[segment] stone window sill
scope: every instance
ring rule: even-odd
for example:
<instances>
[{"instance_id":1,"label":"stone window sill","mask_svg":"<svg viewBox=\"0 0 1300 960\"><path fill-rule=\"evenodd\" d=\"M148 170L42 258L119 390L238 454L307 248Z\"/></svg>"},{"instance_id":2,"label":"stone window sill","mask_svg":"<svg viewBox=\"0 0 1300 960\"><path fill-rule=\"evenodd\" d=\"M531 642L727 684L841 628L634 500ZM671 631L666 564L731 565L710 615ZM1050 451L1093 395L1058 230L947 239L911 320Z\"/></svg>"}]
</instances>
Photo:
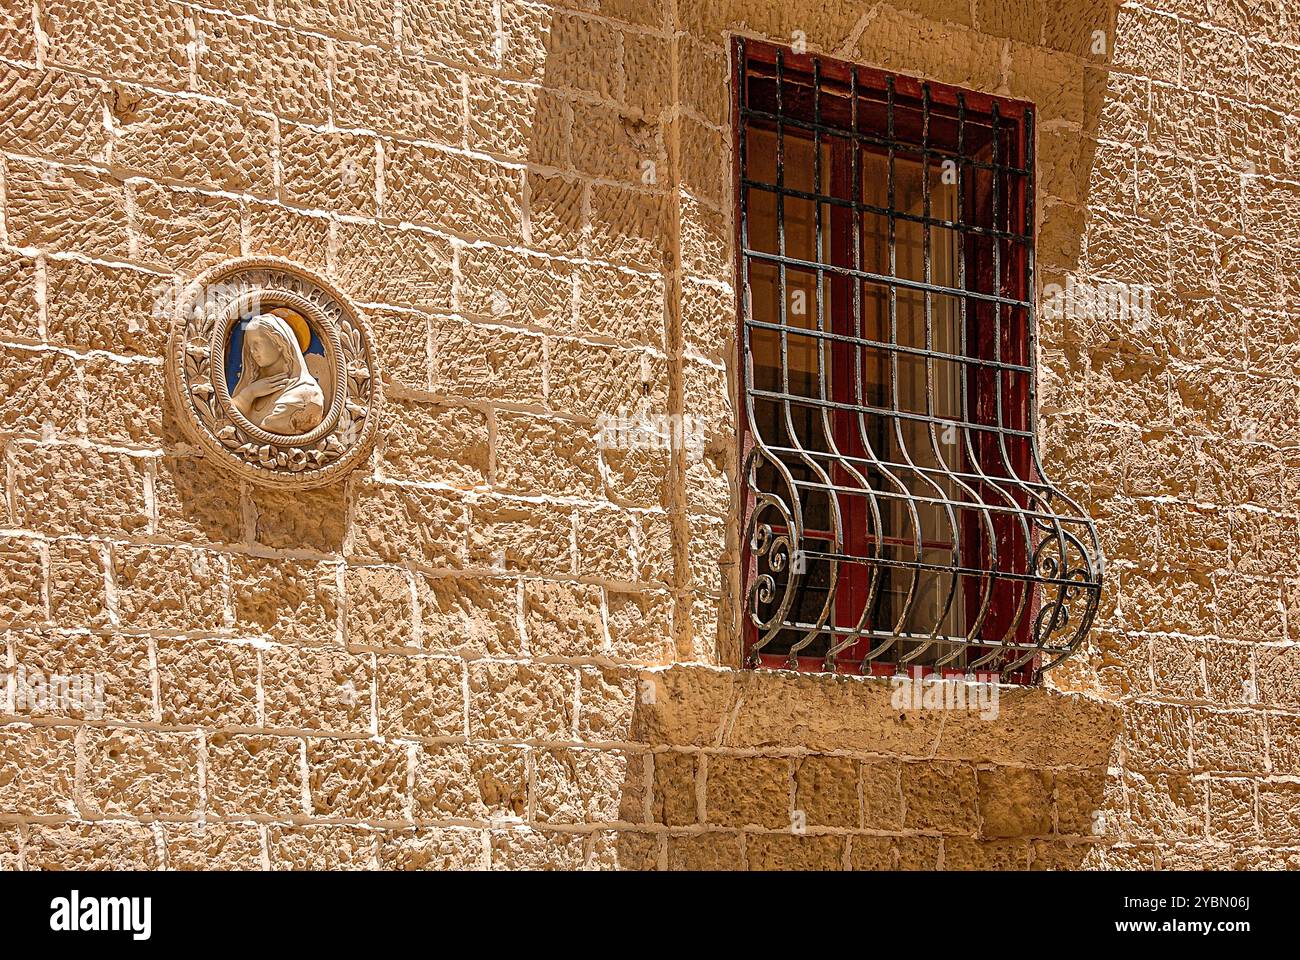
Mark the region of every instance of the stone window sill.
<instances>
[{"instance_id":1,"label":"stone window sill","mask_svg":"<svg viewBox=\"0 0 1300 960\"><path fill-rule=\"evenodd\" d=\"M638 741L669 745L750 749L800 749L818 753L835 752L867 753L919 759L950 759L1034 767L1106 767L1121 728L1121 712L1117 704L1086 695L1040 687L998 684L995 715L973 703L969 709L916 708L916 699L900 708L912 691L898 688L902 681L886 678L722 668L699 665L677 665L645 671L633 719ZM934 681L922 681L922 692Z\"/></svg>"}]
</instances>

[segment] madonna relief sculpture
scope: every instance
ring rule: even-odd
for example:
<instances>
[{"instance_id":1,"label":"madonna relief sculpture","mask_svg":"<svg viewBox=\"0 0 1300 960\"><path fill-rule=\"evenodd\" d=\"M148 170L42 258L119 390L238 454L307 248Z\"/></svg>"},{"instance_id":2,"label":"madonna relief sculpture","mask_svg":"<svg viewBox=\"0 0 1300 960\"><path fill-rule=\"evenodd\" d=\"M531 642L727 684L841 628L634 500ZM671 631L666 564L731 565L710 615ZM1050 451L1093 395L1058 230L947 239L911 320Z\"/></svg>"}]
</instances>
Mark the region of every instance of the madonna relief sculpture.
<instances>
[{"instance_id":1,"label":"madonna relief sculpture","mask_svg":"<svg viewBox=\"0 0 1300 960\"><path fill-rule=\"evenodd\" d=\"M290 435L306 432L319 424L324 412L323 391L310 372L298 338L285 320L273 314L261 314L249 321L244 330L240 381L231 395L232 404L251 422L272 433Z\"/></svg>"},{"instance_id":2,"label":"madonna relief sculpture","mask_svg":"<svg viewBox=\"0 0 1300 960\"><path fill-rule=\"evenodd\" d=\"M173 318L167 382L188 434L222 466L254 482L304 488L331 483L367 454L372 443L382 397L369 332L360 314L330 282L295 264L269 257L232 260L202 274L184 290Z\"/></svg>"}]
</instances>

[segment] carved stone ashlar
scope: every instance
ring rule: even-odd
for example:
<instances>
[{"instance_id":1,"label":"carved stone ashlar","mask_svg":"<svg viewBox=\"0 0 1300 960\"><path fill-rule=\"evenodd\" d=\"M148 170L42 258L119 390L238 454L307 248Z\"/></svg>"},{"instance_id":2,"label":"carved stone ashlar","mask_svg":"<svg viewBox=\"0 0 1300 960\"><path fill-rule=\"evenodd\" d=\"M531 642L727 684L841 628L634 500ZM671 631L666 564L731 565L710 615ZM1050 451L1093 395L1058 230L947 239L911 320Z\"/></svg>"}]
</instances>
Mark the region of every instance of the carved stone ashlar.
<instances>
[{"instance_id":1,"label":"carved stone ashlar","mask_svg":"<svg viewBox=\"0 0 1300 960\"><path fill-rule=\"evenodd\" d=\"M218 465L259 484L306 488L330 484L367 455L374 438L383 398L371 338L363 317L334 285L301 266L275 258L241 258L223 263L194 279L178 300L172 324L168 369L169 390L188 434Z\"/></svg>"}]
</instances>

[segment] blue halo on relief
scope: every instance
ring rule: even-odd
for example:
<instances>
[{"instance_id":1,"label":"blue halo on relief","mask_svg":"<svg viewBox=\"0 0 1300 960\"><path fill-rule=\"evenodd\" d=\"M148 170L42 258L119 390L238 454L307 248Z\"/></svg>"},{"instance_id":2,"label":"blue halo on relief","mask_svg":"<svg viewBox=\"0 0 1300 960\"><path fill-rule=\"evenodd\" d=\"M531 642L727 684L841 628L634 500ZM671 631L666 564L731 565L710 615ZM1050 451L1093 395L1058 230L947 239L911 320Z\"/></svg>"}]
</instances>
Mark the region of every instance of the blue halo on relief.
<instances>
[{"instance_id":1,"label":"blue halo on relief","mask_svg":"<svg viewBox=\"0 0 1300 960\"><path fill-rule=\"evenodd\" d=\"M242 369L242 344L246 326L253 317L245 317L231 327L225 360L225 373L227 390L232 393L236 389ZM307 354L325 355L324 347L314 327L309 322L308 326L311 332L311 339L306 351Z\"/></svg>"}]
</instances>

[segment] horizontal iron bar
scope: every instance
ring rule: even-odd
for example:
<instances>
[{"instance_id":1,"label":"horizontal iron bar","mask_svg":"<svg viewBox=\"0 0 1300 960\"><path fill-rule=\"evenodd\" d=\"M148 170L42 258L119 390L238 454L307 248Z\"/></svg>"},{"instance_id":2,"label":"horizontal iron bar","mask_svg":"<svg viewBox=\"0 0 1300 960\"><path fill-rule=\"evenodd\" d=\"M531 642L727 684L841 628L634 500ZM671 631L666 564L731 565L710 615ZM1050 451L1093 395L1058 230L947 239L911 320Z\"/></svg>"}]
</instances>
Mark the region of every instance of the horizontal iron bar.
<instances>
[{"instance_id":1,"label":"horizontal iron bar","mask_svg":"<svg viewBox=\"0 0 1300 960\"><path fill-rule=\"evenodd\" d=\"M903 493L886 489L850 487L795 479L793 483L796 489L835 495L838 504L839 496L878 497L893 501L911 502L936 507L951 507L956 511L976 511L1022 517L1029 520L1037 520L1049 525L1059 522L1071 528L1077 526L1088 528L1092 521L1087 517L1058 514L990 502L977 502L961 499L959 492L947 499L915 493ZM1028 487L1029 483L999 478L982 478L976 475L948 473L935 468L921 468L897 465L898 469L933 474L933 483L948 477L956 477L980 483L999 486L1003 484ZM1008 495L1014 494L1015 490L1005 490Z\"/></svg>"},{"instance_id":2,"label":"horizontal iron bar","mask_svg":"<svg viewBox=\"0 0 1300 960\"><path fill-rule=\"evenodd\" d=\"M928 642L932 640L936 644L949 644L967 649L976 648L1028 651L1042 651L1046 653L1059 653L1071 649L1065 645L1016 643L1003 640L967 639L963 637L953 637L941 634L931 637L930 633L917 633L906 631L858 629L835 626L828 623L822 625L783 621L780 628L798 632L814 632L831 636L850 636L864 639L901 640L908 642ZM879 653L868 652L863 658L869 660L879 659L884 652L897 654L884 660L901 660L897 644L881 649ZM853 660L859 657L849 657L840 659Z\"/></svg>"},{"instance_id":3,"label":"horizontal iron bar","mask_svg":"<svg viewBox=\"0 0 1300 960\"><path fill-rule=\"evenodd\" d=\"M964 234L986 236L1009 240L1026 245L1033 243L1033 237L1013 232L988 228L896 210L892 211L888 208L853 200L800 190L795 188L742 178L742 186L794 198L854 209L859 212L873 213L899 220L931 226L945 227Z\"/></svg>"},{"instance_id":4,"label":"horizontal iron bar","mask_svg":"<svg viewBox=\"0 0 1300 960\"><path fill-rule=\"evenodd\" d=\"M852 345L882 349L921 357L962 363L981 367L1030 374L1034 369L1029 366L949 353L887 341L879 341L857 336L755 319L746 319L746 325L752 328L773 330L795 336L801 336Z\"/></svg>"},{"instance_id":5,"label":"horizontal iron bar","mask_svg":"<svg viewBox=\"0 0 1300 960\"><path fill-rule=\"evenodd\" d=\"M1100 590L1100 582L1092 580L1074 580L1066 578L964 566L943 564L912 560L903 560L874 556L868 557L837 553L805 550L800 551L805 560L824 560L856 566L887 566L893 568L953 575L982 579L991 578L1002 581L1089 590Z\"/></svg>"},{"instance_id":6,"label":"horizontal iron bar","mask_svg":"<svg viewBox=\"0 0 1300 960\"><path fill-rule=\"evenodd\" d=\"M916 144L893 137L876 135L829 124L806 120L787 114L774 113L743 104L739 113L742 122L755 119L824 135L892 149L898 152L958 160L959 166L1018 175L1028 177L1030 169L1007 164L989 163L975 160L969 156L940 146ZM965 121L966 125L993 128L988 125Z\"/></svg>"},{"instance_id":7,"label":"horizontal iron bar","mask_svg":"<svg viewBox=\"0 0 1300 960\"><path fill-rule=\"evenodd\" d=\"M966 290L884 275L833 264L821 263L745 247L743 253L745 257L774 264L813 272L822 271L873 282L886 286L902 287L920 292L936 293L961 298L974 299L1006 306L1031 310L1035 305L1029 301L970 290Z\"/></svg>"},{"instance_id":8,"label":"horizontal iron bar","mask_svg":"<svg viewBox=\"0 0 1300 960\"><path fill-rule=\"evenodd\" d=\"M868 535L864 539L870 543L880 542L889 546L899 546L914 547L916 541L897 537ZM834 541L834 535L831 531L807 529L802 532L802 539ZM945 541L922 541L922 549L939 549L950 550L954 548L953 540ZM790 530L786 527L774 524L769 526L773 533L779 536L788 535Z\"/></svg>"},{"instance_id":9,"label":"horizontal iron bar","mask_svg":"<svg viewBox=\"0 0 1300 960\"><path fill-rule=\"evenodd\" d=\"M808 406L911 420L945 426L953 424L953 421L911 412L862 404L844 403L765 390L755 387L749 387L747 391L751 396L782 402L796 403L801 406ZM1026 438L1032 438L1032 432L1005 427L989 426L966 422L955 424L962 428L994 434Z\"/></svg>"},{"instance_id":10,"label":"horizontal iron bar","mask_svg":"<svg viewBox=\"0 0 1300 960\"><path fill-rule=\"evenodd\" d=\"M763 449L770 453L787 454L797 458L812 457L828 461L833 466L837 464L860 467L864 469L909 470L927 474L934 474L939 478L949 478L996 485L1009 484L1032 492L1060 496L1055 487L1048 483L1012 476L964 471L956 471L945 464L936 466L882 459L878 457L856 456L838 451L777 445L764 442ZM847 493L862 493L861 488L832 485L827 488ZM824 486L810 481L795 480L796 484L810 486ZM937 421L936 426L945 422Z\"/></svg>"}]
</instances>

